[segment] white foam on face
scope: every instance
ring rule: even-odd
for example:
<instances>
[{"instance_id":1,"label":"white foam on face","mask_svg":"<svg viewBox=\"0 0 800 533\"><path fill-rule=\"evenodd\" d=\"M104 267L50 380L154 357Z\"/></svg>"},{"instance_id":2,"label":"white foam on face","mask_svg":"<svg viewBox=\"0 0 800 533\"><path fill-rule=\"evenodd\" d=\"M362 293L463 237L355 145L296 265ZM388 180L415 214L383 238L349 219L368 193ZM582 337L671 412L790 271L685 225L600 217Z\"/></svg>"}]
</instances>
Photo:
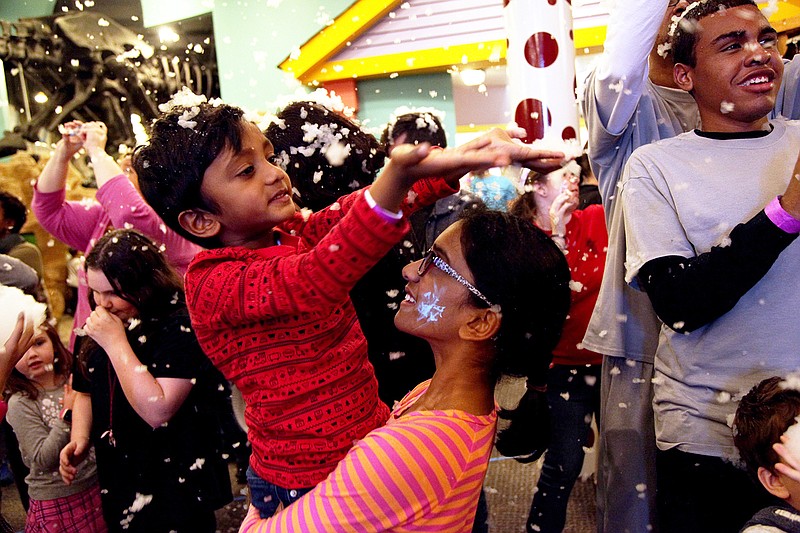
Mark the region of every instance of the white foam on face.
<instances>
[{"instance_id":1,"label":"white foam on face","mask_svg":"<svg viewBox=\"0 0 800 533\"><path fill-rule=\"evenodd\" d=\"M435 289L434 290L423 293L421 301L417 303L418 321L437 322L443 315L447 307L439 305L439 301L440 297Z\"/></svg>"},{"instance_id":2,"label":"white foam on face","mask_svg":"<svg viewBox=\"0 0 800 533\"><path fill-rule=\"evenodd\" d=\"M18 288L0 285L0 347L11 337L17 322L17 317L21 312L25 314L25 324L32 323L35 329L42 325L45 319L46 305L36 301L32 296L26 294Z\"/></svg>"}]
</instances>

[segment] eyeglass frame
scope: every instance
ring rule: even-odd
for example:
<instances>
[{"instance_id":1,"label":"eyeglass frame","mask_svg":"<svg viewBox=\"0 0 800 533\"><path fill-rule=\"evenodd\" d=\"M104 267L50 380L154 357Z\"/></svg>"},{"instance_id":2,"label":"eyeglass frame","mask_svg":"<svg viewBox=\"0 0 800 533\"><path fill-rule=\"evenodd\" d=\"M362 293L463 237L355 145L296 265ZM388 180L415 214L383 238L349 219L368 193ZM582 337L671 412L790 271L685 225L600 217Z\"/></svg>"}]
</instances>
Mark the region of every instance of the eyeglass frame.
<instances>
[{"instance_id":1,"label":"eyeglass frame","mask_svg":"<svg viewBox=\"0 0 800 533\"><path fill-rule=\"evenodd\" d=\"M483 293L461 275L451 266L438 255L435 250L431 247L425 254L421 260L417 271L418 275L422 276L426 274L432 265L455 280L466 288L489 307L495 306Z\"/></svg>"}]
</instances>

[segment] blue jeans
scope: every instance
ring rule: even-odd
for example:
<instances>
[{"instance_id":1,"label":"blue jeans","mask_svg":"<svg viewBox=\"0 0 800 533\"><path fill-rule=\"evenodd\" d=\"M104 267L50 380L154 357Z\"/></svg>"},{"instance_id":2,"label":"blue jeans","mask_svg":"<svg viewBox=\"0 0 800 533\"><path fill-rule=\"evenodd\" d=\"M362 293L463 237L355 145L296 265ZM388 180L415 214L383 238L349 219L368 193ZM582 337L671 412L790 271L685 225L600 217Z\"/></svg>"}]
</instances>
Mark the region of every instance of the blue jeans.
<instances>
[{"instance_id":1,"label":"blue jeans","mask_svg":"<svg viewBox=\"0 0 800 533\"><path fill-rule=\"evenodd\" d=\"M288 489L280 487L262 479L255 472L252 467L248 467L246 475L250 493L252 505L259 510L261 518L266 519L274 515L280 502L285 507L296 501L313 488Z\"/></svg>"},{"instance_id":2,"label":"blue jeans","mask_svg":"<svg viewBox=\"0 0 800 533\"><path fill-rule=\"evenodd\" d=\"M541 474L537 484L527 524L527 531L555 532L560 533L564 527L569 496L582 467L585 453L583 449L587 442L592 415L599 413L601 365L581 365L577 366L555 365L548 372L547 398L551 416L551 441L545 456Z\"/></svg>"}]
</instances>

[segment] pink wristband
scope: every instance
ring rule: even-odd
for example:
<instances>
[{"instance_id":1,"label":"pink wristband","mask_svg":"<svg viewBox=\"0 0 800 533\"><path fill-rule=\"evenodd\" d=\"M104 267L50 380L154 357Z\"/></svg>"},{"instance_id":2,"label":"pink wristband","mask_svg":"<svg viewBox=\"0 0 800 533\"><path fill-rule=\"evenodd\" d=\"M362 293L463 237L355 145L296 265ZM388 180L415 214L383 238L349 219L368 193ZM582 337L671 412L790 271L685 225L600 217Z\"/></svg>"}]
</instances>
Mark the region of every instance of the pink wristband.
<instances>
[{"instance_id":1,"label":"pink wristband","mask_svg":"<svg viewBox=\"0 0 800 533\"><path fill-rule=\"evenodd\" d=\"M795 234L800 232L800 220L796 219L792 216L781 206L780 202L781 196L777 196L764 209L766 215L777 227L787 233Z\"/></svg>"},{"instance_id":2,"label":"pink wristband","mask_svg":"<svg viewBox=\"0 0 800 533\"><path fill-rule=\"evenodd\" d=\"M403 212L394 213L378 205L368 189L364 191L364 196L370 208L383 218L386 222L395 223L403 218Z\"/></svg>"}]
</instances>

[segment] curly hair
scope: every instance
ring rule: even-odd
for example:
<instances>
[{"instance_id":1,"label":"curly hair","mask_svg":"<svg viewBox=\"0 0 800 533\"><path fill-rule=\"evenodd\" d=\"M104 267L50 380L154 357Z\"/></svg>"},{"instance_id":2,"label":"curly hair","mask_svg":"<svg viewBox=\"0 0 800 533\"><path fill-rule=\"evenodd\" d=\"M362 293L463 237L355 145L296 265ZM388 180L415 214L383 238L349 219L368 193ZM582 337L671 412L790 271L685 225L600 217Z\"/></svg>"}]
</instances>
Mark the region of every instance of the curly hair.
<instances>
[{"instance_id":1,"label":"curly hair","mask_svg":"<svg viewBox=\"0 0 800 533\"><path fill-rule=\"evenodd\" d=\"M295 101L286 106L277 113L278 122L270 123L265 132L267 138L272 142L275 152L281 159L281 165L290 177L296 191L295 200L300 206L316 211L323 209L353 190L362 188L372 183L385 162L385 152L375 137L362 129L359 124L318 103L310 101ZM348 152L341 164L333 164L327 155L332 142L347 146Z\"/></svg>"}]
</instances>

